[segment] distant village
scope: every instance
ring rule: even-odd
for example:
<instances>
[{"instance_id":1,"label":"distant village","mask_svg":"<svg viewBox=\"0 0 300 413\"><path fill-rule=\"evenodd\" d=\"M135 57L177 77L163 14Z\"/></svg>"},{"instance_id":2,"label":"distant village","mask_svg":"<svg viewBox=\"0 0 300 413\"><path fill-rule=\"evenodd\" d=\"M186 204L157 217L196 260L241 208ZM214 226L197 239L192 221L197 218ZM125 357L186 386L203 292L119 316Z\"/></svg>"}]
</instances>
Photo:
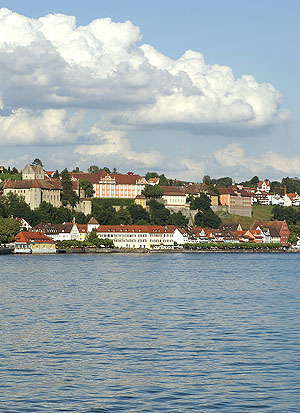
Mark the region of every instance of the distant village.
<instances>
[{"instance_id":1,"label":"distant village","mask_svg":"<svg viewBox=\"0 0 300 413\"><path fill-rule=\"evenodd\" d=\"M300 197L297 192L288 192L285 186L277 185L278 191L271 190L271 184L269 180L254 179L246 184L233 184L221 185L207 177L200 183L168 180L164 175L160 176L156 173L147 173L144 177L131 172L123 174L104 169L93 168L88 172L81 172L78 168L71 172L65 170L65 175L56 171L45 171L39 159L37 163L27 164L21 172L0 167L0 220L13 220L19 224L19 230L10 240L6 239L16 253L54 253L58 247L112 247L120 249L147 250L189 248L194 249L206 245L215 246L234 245L290 247L290 231L286 219L256 220L247 228L236 219L231 223L221 221L220 214L238 217L252 217L254 208L258 205L284 208L300 206ZM73 212L71 221L53 222L28 222L25 216L18 216L1 213L1 201L5 212L6 205L17 201L25 203L32 212L49 209L62 211L66 209ZM109 221L106 209L115 217ZM95 209L100 201L98 216ZM80 223L76 217L75 212L80 219Z\"/></svg>"}]
</instances>

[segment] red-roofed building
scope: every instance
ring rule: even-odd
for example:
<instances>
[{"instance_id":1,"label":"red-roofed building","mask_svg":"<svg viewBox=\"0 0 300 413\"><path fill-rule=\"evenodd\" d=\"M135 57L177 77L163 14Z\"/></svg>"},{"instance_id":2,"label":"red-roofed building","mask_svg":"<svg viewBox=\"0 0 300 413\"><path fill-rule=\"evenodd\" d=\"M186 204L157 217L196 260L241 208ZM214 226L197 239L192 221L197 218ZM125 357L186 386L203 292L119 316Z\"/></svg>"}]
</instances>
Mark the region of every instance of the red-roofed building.
<instances>
[{"instance_id":1,"label":"red-roofed building","mask_svg":"<svg viewBox=\"0 0 300 413\"><path fill-rule=\"evenodd\" d=\"M241 189L236 186L230 186L226 188L218 187L220 204L227 207L230 214L234 214L244 216L252 216L252 206L251 193L247 192L243 189Z\"/></svg>"},{"instance_id":2,"label":"red-roofed building","mask_svg":"<svg viewBox=\"0 0 300 413\"><path fill-rule=\"evenodd\" d=\"M166 248L173 248L174 244L173 231L167 227L155 225L100 225L97 229L97 236L103 239L107 238L113 241L115 246L119 248L135 248L133 249L141 248L145 249Z\"/></svg>"},{"instance_id":3,"label":"red-roofed building","mask_svg":"<svg viewBox=\"0 0 300 413\"><path fill-rule=\"evenodd\" d=\"M284 201L284 206L300 206L300 196L296 193L288 193L283 196Z\"/></svg>"},{"instance_id":4,"label":"red-roofed building","mask_svg":"<svg viewBox=\"0 0 300 413\"><path fill-rule=\"evenodd\" d=\"M165 205L166 206L173 207L177 207L181 208L186 207L186 199L185 190L182 188L177 187L173 186L161 186L162 192L162 198Z\"/></svg>"},{"instance_id":5,"label":"red-roofed building","mask_svg":"<svg viewBox=\"0 0 300 413\"><path fill-rule=\"evenodd\" d=\"M154 186L154 185L158 185L159 183L159 178L149 178L148 180L148 184Z\"/></svg>"},{"instance_id":6,"label":"red-roofed building","mask_svg":"<svg viewBox=\"0 0 300 413\"><path fill-rule=\"evenodd\" d=\"M137 195L141 195L142 191L147 183L146 179L129 171L127 174L108 174L104 171L98 171L92 174L82 173L71 173L71 179L74 180L85 179L90 181L93 185L94 193L94 197L99 198L129 198L134 199Z\"/></svg>"},{"instance_id":7,"label":"red-roofed building","mask_svg":"<svg viewBox=\"0 0 300 413\"><path fill-rule=\"evenodd\" d=\"M42 201L50 203L56 207L60 207L61 205L60 195L61 191L61 183L59 179L45 179L45 173L41 165L31 165L27 164L22 172L22 180L17 181L15 180L8 180L1 184L3 193L3 195L7 195L9 192L17 195L23 197L25 202L33 209L38 208Z\"/></svg>"},{"instance_id":8,"label":"red-roofed building","mask_svg":"<svg viewBox=\"0 0 300 413\"><path fill-rule=\"evenodd\" d=\"M269 193L270 191L270 184L269 180L265 180L263 181L259 181L257 185L257 190L261 190L260 191Z\"/></svg>"},{"instance_id":9,"label":"red-roofed building","mask_svg":"<svg viewBox=\"0 0 300 413\"><path fill-rule=\"evenodd\" d=\"M22 231L15 236L15 246L14 253L38 253L42 254L49 253L55 253L56 251L55 242L51 238L47 237L44 233L40 232L36 232L28 231L29 232Z\"/></svg>"},{"instance_id":10,"label":"red-roofed building","mask_svg":"<svg viewBox=\"0 0 300 413\"><path fill-rule=\"evenodd\" d=\"M270 242L278 242L280 236L280 243L284 246L289 246L288 237L289 239L289 232L290 232L287 224L285 220L283 221L259 221L255 220L252 225L250 229L251 230L259 230L265 233L265 237L266 235L270 236ZM267 227L269 230L269 234L266 233L266 232ZM271 239L273 238L274 240Z\"/></svg>"}]
</instances>

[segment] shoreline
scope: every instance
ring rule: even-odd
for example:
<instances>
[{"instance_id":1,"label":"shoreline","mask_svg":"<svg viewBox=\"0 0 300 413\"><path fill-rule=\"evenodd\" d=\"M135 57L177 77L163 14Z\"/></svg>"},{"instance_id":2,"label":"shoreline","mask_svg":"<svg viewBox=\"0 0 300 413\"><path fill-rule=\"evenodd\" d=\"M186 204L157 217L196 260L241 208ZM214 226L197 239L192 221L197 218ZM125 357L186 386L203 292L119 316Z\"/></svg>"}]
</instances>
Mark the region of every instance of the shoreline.
<instances>
[{"instance_id":1,"label":"shoreline","mask_svg":"<svg viewBox=\"0 0 300 413\"><path fill-rule=\"evenodd\" d=\"M248 253L252 254L271 253L277 253L281 254L286 253L299 253L300 249L270 249L266 248L252 249L240 249L236 248L220 249L185 249L165 250L156 249L150 250L138 249L134 250L130 249L116 249L102 248L104 249L90 248L85 249L79 248L68 248L66 249L58 250L54 253L15 253L10 249L5 249L0 250L0 255L16 255L20 256L27 255L41 256L56 255L85 254L154 254L182 254L221 253Z\"/></svg>"},{"instance_id":2,"label":"shoreline","mask_svg":"<svg viewBox=\"0 0 300 413\"><path fill-rule=\"evenodd\" d=\"M175 254L182 253L186 254L191 253L294 253L299 251L276 249L229 249L208 249L190 250L186 249L166 250L155 249L151 250L145 250L117 249L87 249L85 250L72 248L61 251L59 250L55 253L60 254L97 254L101 253L118 254L122 253L125 254L155 254L153 253L162 254Z\"/></svg>"}]
</instances>

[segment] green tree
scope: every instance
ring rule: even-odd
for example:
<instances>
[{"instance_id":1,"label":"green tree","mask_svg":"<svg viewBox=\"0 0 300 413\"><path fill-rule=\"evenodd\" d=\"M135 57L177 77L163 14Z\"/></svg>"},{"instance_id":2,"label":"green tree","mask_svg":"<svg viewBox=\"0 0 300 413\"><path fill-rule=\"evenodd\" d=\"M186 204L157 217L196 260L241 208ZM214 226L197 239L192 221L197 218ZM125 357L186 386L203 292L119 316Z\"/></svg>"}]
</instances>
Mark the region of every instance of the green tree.
<instances>
[{"instance_id":1,"label":"green tree","mask_svg":"<svg viewBox=\"0 0 300 413\"><path fill-rule=\"evenodd\" d=\"M121 224L127 225L131 225L132 223L132 218L130 213L128 209L126 208L121 208L117 211L116 216L116 223L120 225Z\"/></svg>"},{"instance_id":2,"label":"green tree","mask_svg":"<svg viewBox=\"0 0 300 413\"><path fill-rule=\"evenodd\" d=\"M43 169L43 164L41 160L37 158L36 157L32 163L32 165L40 165Z\"/></svg>"},{"instance_id":3,"label":"green tree","mask_svg":"<svg viewBox=\"0 0 300 413\"><path fill-rule=\"evenodd\" d=\"M4 211L4 215L8 216L12 216L16 218L22 218L31 224L35 224L36 222L34 211L32 211L27 203L25 202L23 197L12 193L8 193L7 195L0 198L0 210Z\"/></svg>"},{"instance_id":4,"label":"green tree","mask_svg":"<svg viewBox=\"0 0 300 413\"><path fill-rule=\"evenodd\" d=\"M0 217L8 217L8 210L6 204L4 202L0 202Z\"/></svg>"},{"instance_id":5,"label":"green tree","mask_svg":"<svg viewBox=\"0 0 300 413\"><path fill-rule=\"evenodd\" d=\"M12 219L8 218L0 218L0 244L3 244L8 243L13 241L15 236L19 231L20 233L20 224L16 221Z\"/></svg>"},{"instance_id":6,"label":"green tree","mask_svg":"<svg viewBox=\"0 0 300 413\"><path fill-rule=\"evenodd\" d=\"M199 197L194 198L191 202L190 207L190 209L195 210L206 210L210 209L211 203L210 199L209 198L206 194L202 193L201 193Z\"/></svg>"},{"instance_id":7,"label":"green tree","mask_svg":"<svg viewBox=\"0 0 300 413\"><path fill-rule=\"evenodd\" d=\"M153 199L160 198L162 195L162 189L157 185L151 186L153 185L146 185L143 191L142 190L142 194L146 196L147 199Z\"/></svg>"},{"instance_id":8,"label":"green tree","mask_svg":"<svg viewBox=\"0 0 300 413\"><path fill-rule=\"evenodd\" d=\"M159 178L159 174L156 172L147 172L145 175L145 179L148 181L150 178Z\"/></svg>"},{"instance_id":9,"label":"green tree","mask_svg":"<svg viewBox=\"0 0 300 413\"><path fill-rule=\"evenodd\" d=\"M149 212L145 210L142 206L134 204L133 204L128 207L127 208L132 218L132 222L137 225L142 225L149 224L150 222L150 216Z\"/></svg>"},{"instance_id":10,"label":"green tree","mask_svg":"<svg viewBox=\"0 0 300 413\"><path fill-rule=\"evenodd\" d=\"M84 191L87 198L91 198L95 192L93 188L93 184L88 180L83 179L85 180L79 180L80 189L81 187Z\"/></svg>"},{"instance_id":11,"label":"green tree","mask_svg":"<svg viewBox=\"0 0 300 413\"><path fill-rule=\"evenodd\" d=\"M53 175L54 180L55 179L59 179L60 177L59 171L57 170L56 170Z\"/></svg>"},{"instance_id":12,"label":"green tree","mask_svg":"<svg viewBox=\"0 0 300 413\"><path fill-rule=\"evenodd\" d=\"M55 221L55 212L56 208L50 203L44 202L43 201L35 211L34 211L38 218L39 222L50 223L54 223Z\"/></svg>"},{"instance_id":13,"label":"green tree","mask_svg":"<svg viewBox=\"0 0 300 413\"><path fill-rule=\"evenodd\" d=\"M74 207L79 202L79 198L73 190L72 187L72 183L69 172L68 171L66 167L61 173L62 197L61 195L61 198L63 206L71 205L69 206Z\"/></svg>"},{"instance_id":14,"label":"green tree","mask_svg":"<svg viewBox=\"0 0 300 413\"><path fill-rule=\"evenodd\" d=\"M216 179L212 180L213 184L216 185L223 187L227 187L232 185L232 178L228 177L223 177Z\"/></svg>"},{"instance_id":15,"label":"green tree","mask_svg":"<svg viewBox=\"0 0 300 413\"><path fill-rule=\"evenodd\" d=\"M88 172L88 173L92 174L100 170L100 168L96 165L92 165L90 166L89 166L87 170Z\"/></svg>"},{"instance_id":16,"label":"green tree","mask_svg":"<svg viewBox=\"0 0 300 413\"><path fill-rule=\"evenodd\" d=\"M92 245L98 246L99 242L99 237L98 239L97 233L95 228L93 228L91 232L89 232L85 240L87 243L94 244Z\"/></svg>"},{"instance_id":17,"label":"green tree","mask_svg":"<svg viewBox=\"0 0 300 413\"><path fill-rule=\"evenodd\" d=\"M250 179L249 184L250 182L251 186L255 186L256 187L259 182L259 180L258 176L254 176L254 177Z\"/></svg>"},{"instance_id":18,"label":"green tree","mask_svg":"<svg viewBox=\"0 0 300 413\"><path fill-rule=\"evenodd\" d=\"M165 225L167 224L169 220L170 212L163 204L158 202L154 199L151 199L149 202L150 215L151 223L155 225Z\"/></svg>"},{"instance_id":19,"label":"green tree","mask_svg":"<svg viewBox=\"0 0 300 413\"><path fill-rule=\"evenodd\" d=\"M96 220L102 225L115 225L117 224L117 220L116 211L111 205L103 205L99 208L95 208L93 213Z\"/></svg>"},{"instance_id":20,"label":"green tree","mask_svg":"<svg viewBox=\"0 0 300 413\"><path fill-rule=\"evenodd\" d=\"M221 219L210 209L202 211L201 210L196 214L195 219L195 226L205 227L212 228L217 228L219 227L221 223Z\"/></svg>"},{"instance_id":21,"label":"green tree","mask_svg":"<svg viewBox=\"0 0 300 413\"><path fill-rule=\"evenodd\" d=\"M300 223L295 224L297 225L289 225L290 234L289 235L289 243L293 245L295 245L297 242L300 236Z\"/></svg>"},{"instance_id":22,"label":"green tree","mask_svg":"<svg viewBox=\"0 0 300 413\"><path fill-rule=\"evenodd\" d=\"M176 213L172 213L169 217L169 219L168 223L174 225L178 226L179 227L183 227L188 225L188 219L182 215L181 211L180 211Z\"/></svg>"},{"instance_id":23,"label":"green tree","mask_svg":"<svg viewBox=\"0 0 300 413\"><path fill-rule=\"evenodd\" d=\"M166 175L162 174L159 177L159 185L162 186L168 186L169 184L169 180L164 176Z\"/></svg>"},{"instance_id":24,"label":"green tree","mask_svg":"<svg viewBox=\"0 0 300 413\"><path fill-rule=\"evenodd\" d=\"M59 207L54 209L53 223L60 224L58 223L70 222L72 221L73 215L71 210L62 206ZM76 222L80 223L82 222L79 222L76 218ZM88 221L87 222L83 222L83 223L87 223Z\"/></svg>"},{"instance_id":25,"label":"green tree","mask_svg":"<svg viewBox=\"0 0 300 413\"><path fill-rule=\"evenodd\" d=\"M204 175L203 178L203 183L204 183L209 186L212 182L210 176L208 175Z\"/></svg>"}]
</instances>

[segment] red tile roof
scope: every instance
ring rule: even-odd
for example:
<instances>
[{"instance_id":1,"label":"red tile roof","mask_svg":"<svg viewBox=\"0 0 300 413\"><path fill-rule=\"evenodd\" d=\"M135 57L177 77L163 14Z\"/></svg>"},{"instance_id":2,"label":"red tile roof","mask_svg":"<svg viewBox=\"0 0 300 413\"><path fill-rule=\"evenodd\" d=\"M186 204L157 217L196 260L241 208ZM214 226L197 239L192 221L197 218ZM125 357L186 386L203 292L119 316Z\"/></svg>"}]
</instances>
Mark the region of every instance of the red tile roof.
<instances>
[{"instance_id":1,"label":"red tile roof","mask_svg":"<svg viewBox=\"0 0 300 413\"><path fill-rule=\"evenodd\" d=\"M60 180L57 180L53 179L51 180L22 180L18 181L10 180L6 181L3 186L3 189L25 189L38 188L52 190L57 189L61 190L61 184Z\"/></svg>"},{"instance_id":2,"label":"red tile roof","mask_svg":"<svg viewBox=\"0 0 300 413\"><path fill-rule=\"evenodd\" d=\"M75 180L87 180L91 182L92 183L98 183L100 179L101 179L108 175L106 171L102 170L96 172L91 174L90 173L78 172L70 172L70 176Z\"/></svg>"},{"instance_id":3,"label":"red tile roof","mask_svg":"<svg viewBox=\"0 0 300 413\"><path fill-rule=\"evenodd\" d=\"M177 187L173 186L161 186L162 191L164 196L185 196L185 190L182 188Z\"/></svg>"},{"instance_id":4,"label":"red tile roof","mask_svg":"<svg viewBox=\"0 0 300 413\"><path fill-rule=\"evenodd\" d=\"M129 233L131 232L136 233L140 232L147 233L171 233L175 232L171 230L166 227L155 225L101 225L97 228L97 232L105 232L110 233L115 232L119 233L120 232L125 232Z\"/></svg>"},{"instance_id":5,"label":"red tile roof","mask_svg":"<svg viewBox=\"0 0 300 413\"><path fill-rule=\"evenodd\" d=\"M110 174L111 177L115 179L117 185L118 184L135 184L143 178L139 175L131 174Z\"/></svg>"},{"instance_id":6,"label":"red tile roof","mask_svg":"<svg viewBox=\"0 0 300 413\"><path fill-rule=\"evenodd\" d=\"M15 242L23 242L30 243L28 242L41 243L46 243L44 242L50 243L54 243L54 242L51 238L47 237L44 233L40 232L33 232L29 231L29 232L22 231L15 236Z\"/></svg>"}]
</instances>

